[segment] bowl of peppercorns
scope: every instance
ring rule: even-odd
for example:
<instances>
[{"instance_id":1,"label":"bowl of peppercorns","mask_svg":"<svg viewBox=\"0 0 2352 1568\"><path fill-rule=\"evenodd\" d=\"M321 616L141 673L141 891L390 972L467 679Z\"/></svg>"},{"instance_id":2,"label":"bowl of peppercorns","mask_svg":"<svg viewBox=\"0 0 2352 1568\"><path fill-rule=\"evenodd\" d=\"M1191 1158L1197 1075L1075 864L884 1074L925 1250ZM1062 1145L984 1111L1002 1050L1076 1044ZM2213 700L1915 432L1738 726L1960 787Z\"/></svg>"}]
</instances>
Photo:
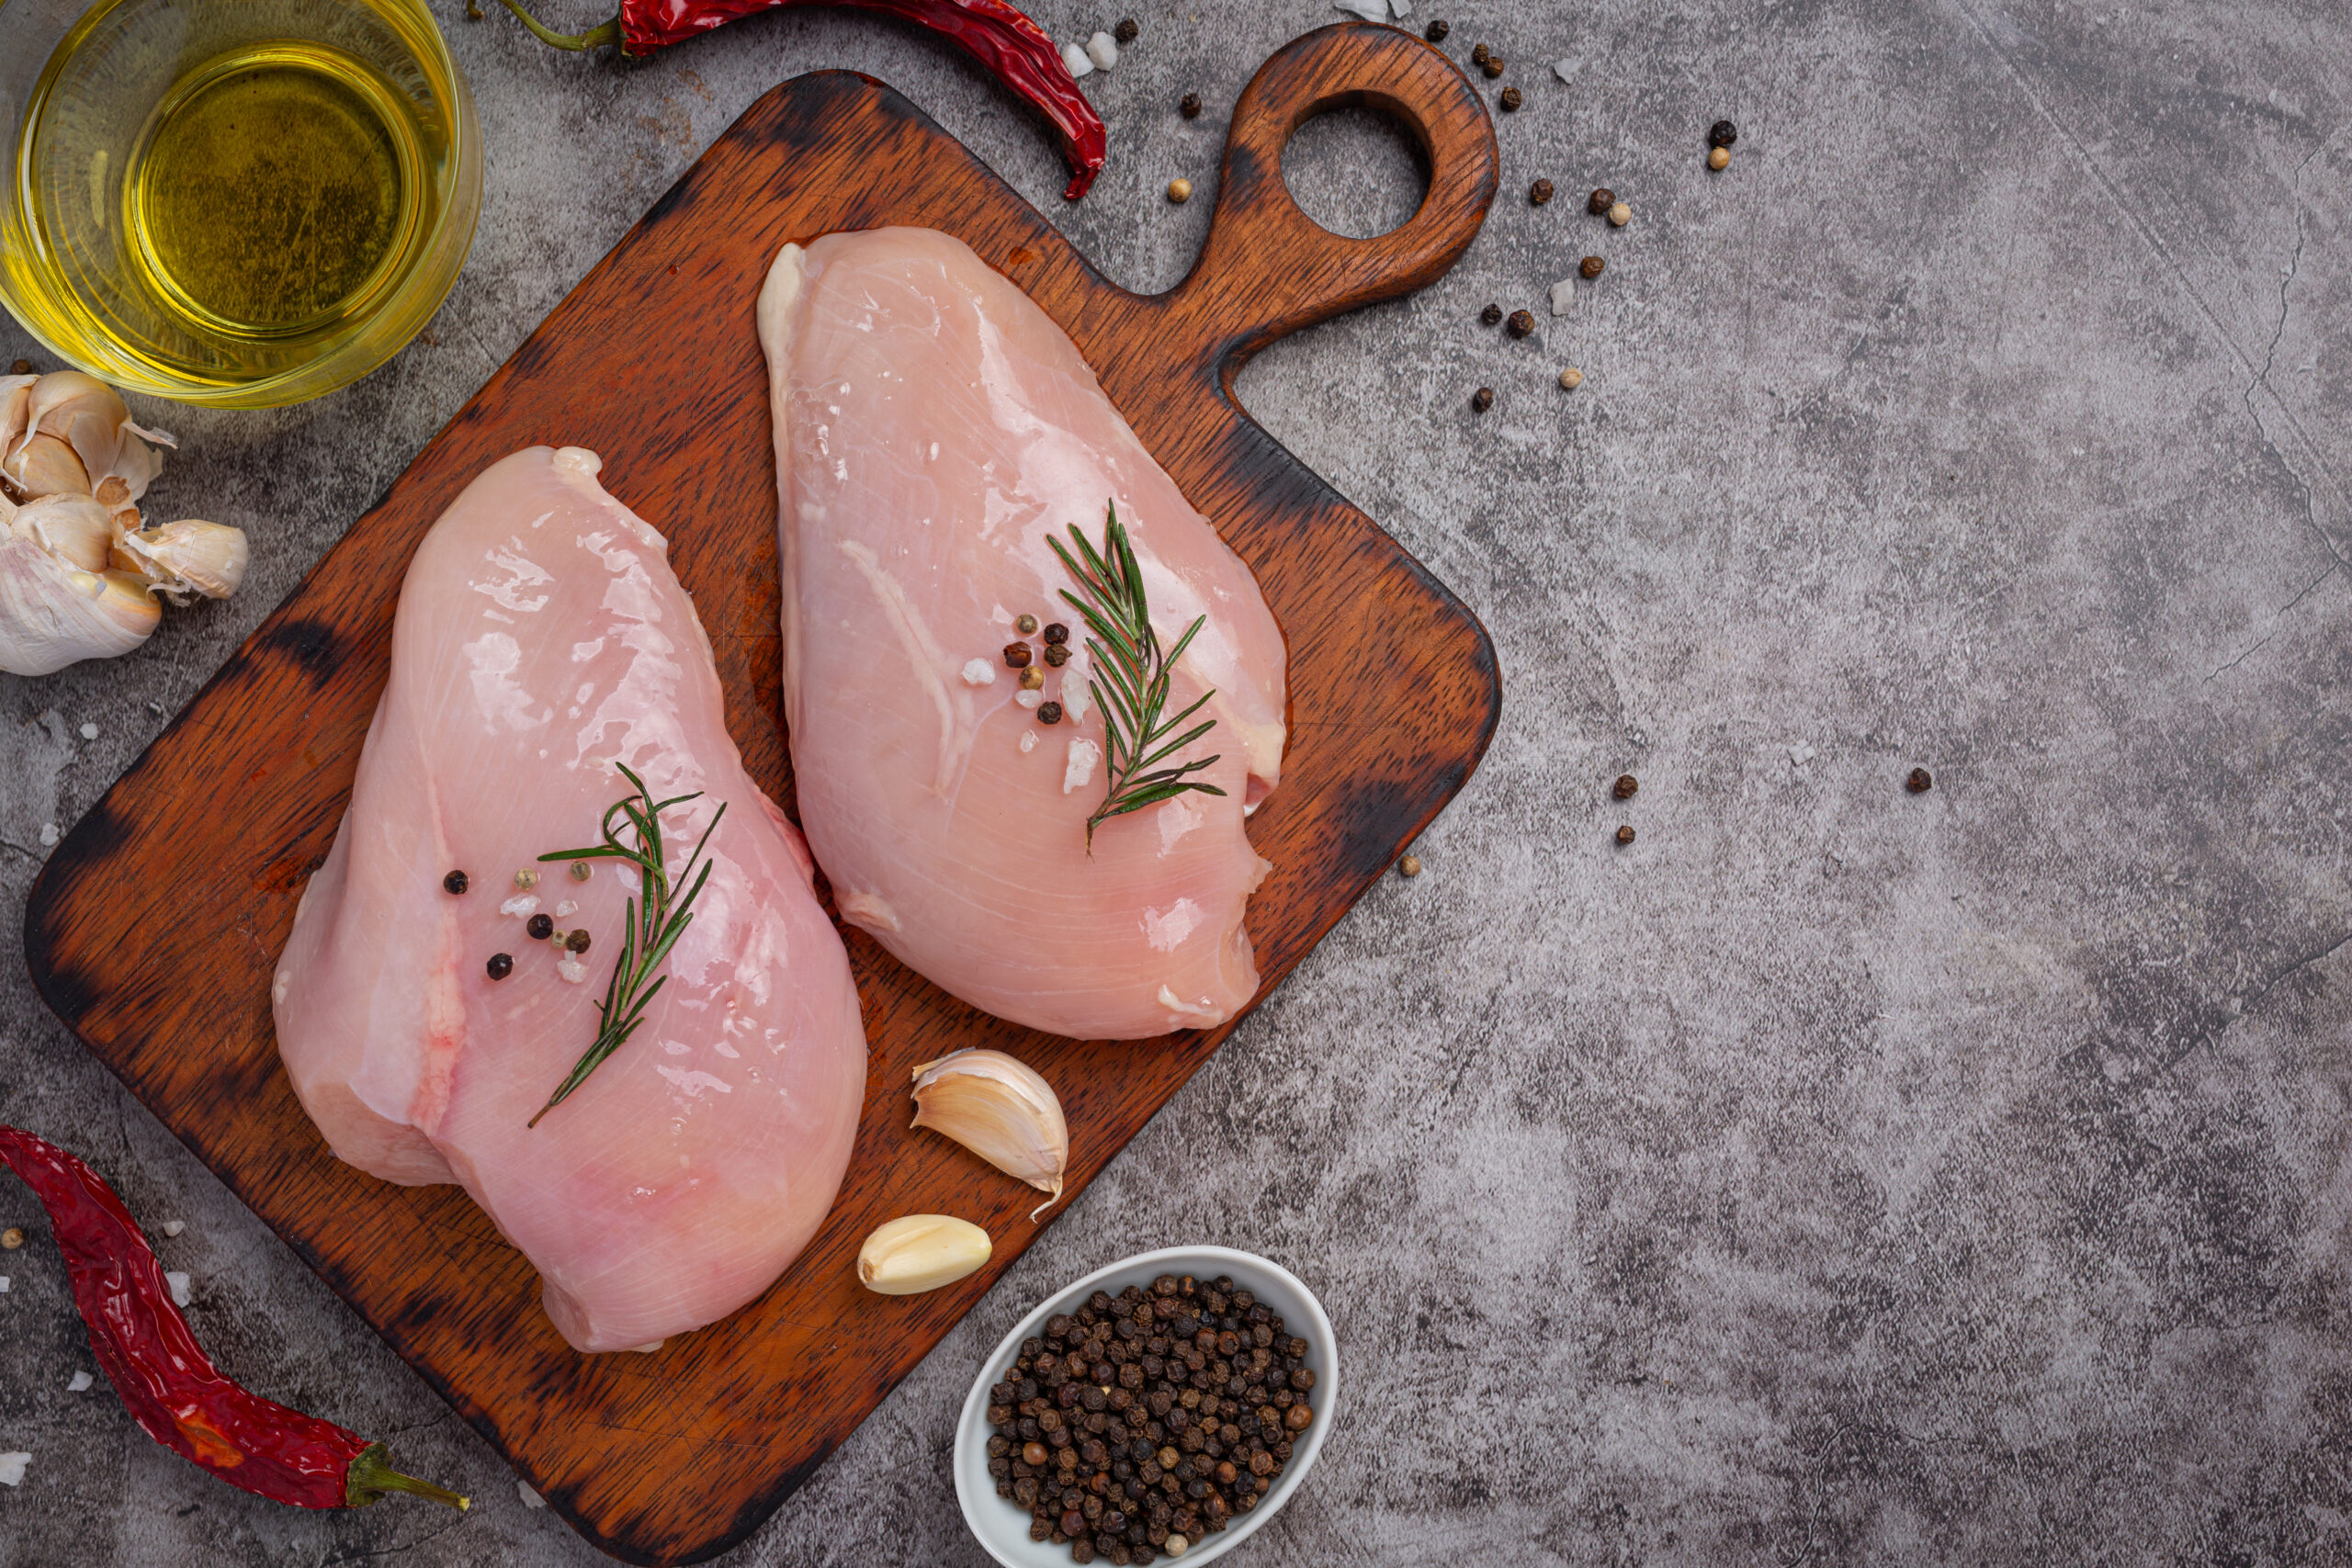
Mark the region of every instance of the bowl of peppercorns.
<instances>
[{"instance_id":1,"label":"bowl of peppercorns","mask_svg":"<svg viewBox=\"0 0 2352 1568\"><path fill-rule=\"evenodd\" d=\"M1283 1506L1314 1461L1333 1417L1338 1384L1335 1339L1328 1318L1308 1289L1280 1265L1234 1249L1201 1246L1143 1253L1085 1277L1038 1307L1010 1332L984 1363L959 1420L953 1467L964 1517L982 1546L1005 1568L1057 1568L1068 1562L1147 1565L1175 1558L1204 1562L1238 1545Z\"/></svg>"}]
</instances>

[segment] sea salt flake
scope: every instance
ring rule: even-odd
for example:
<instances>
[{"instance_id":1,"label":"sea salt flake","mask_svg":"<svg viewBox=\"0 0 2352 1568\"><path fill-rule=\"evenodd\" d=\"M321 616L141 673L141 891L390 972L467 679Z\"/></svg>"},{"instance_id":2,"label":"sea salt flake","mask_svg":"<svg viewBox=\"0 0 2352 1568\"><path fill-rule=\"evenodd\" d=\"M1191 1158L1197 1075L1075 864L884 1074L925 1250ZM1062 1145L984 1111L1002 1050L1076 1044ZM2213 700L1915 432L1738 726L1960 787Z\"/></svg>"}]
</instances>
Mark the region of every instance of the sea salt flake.
<instances>
[{"instance_id":1,"label":"sea salt flake","mask_svg":"<svg viewBox=\"0 0 2352 1568\"><path fill-rule=\"evenodd\" d=\"M554 911L555 916L567 917L577 912L579 907L575 901L567 899L558 904Z\"/></svg>"},{"instance_id":2,"label":"sea salt flake","mask_svg":"<svg viewBox=\"0 0 2352 1568\"><path fill-rule=\"evenodd\" d=\"M24 1451L0 1452L0 1484L15 1487L21 1484L30 1455Z\"/></svg>"},{"instance_id":3,"label":"sea salt flake","mask_svg":"<svg viewBox=\"0 0 2352 1568\"><path fill-rule=\"evenodd\" d=\"M165 1237L175 1237L181 1235L186 1228L186 1222L176 1219L164 1221L160 1228Z\"/></svg>"},{"instance_id":4,"label":"sea salt flake","mask_svg":"<svg viewBox=\"0 0 2352 1568\"><path fill-rule=\"evenodd\" d=\"M1109 32L1098 31L1089 39L1085 51L1092 64L1101 69L1107 71L1116 67L1119 58L1119 51L1115 39Z\"/></svg>"},{"instance_id":5,"label":"sea salt flake","mask_svg":"<svg viewBox=\"0 0 2352 1568\"><path fill-rule=\"evenodd\" d=\"M1035 730L1024 729L1019 743L1019 750L1024 754L1033 751L1038 743L1038 737Z\"/></svg>"},{"instance_id":6,"label":"sea salt flake","mask_svg":"<svg viewBox=\"0 0 2352 1568\"><path fill-rule=\"evenodd\" d=\"M545 1500L526 1483L518 1479L516 1484L518 1494L526 1508L536 1510L544 1509L547 1506Z\"/></svg>"},{"instance_id":7,"label":"sea salt flake","mask_svg":"<svg viewBox=\"0 0 2352 1568\"><path fill-rule=\"evenodd\" d=\"M6 1293L9 1288L9 1277L0 1274L0 1293Z\"/></svg>"},{"instance_id":8,"label":"sea salt flake","mask_svg":"<svg viewBox=\"0 0 2352 1568\"><path fill-rule=\"evenodd\" d=\"M1412 7L1408 0L1390 0L1390 10L1394 17L1401 19L1410 15Z\"/></svg>"},{"instance_id":9,"label":"sea salt flake","mask_svg":"<svg viewBox=\"0 0 2352 1568\"><path fill-rule=\"evenodd\" d=\"M967 662L961 672L963 680L970 686L982 687L991 684L995 679L995 667L989 660L975 658Z\"/></svg>"},{"instance_id":10,"label":"sea salt flake","mask_svg":"<svg viewBox=\"0 0 2352 1568\"><path fill-rule=\"evenodd\" d=\"M85 1371L77 1371L72 1376L67 1386L69 1393L78 1393L86 1391L94 1385L94 1380L92 1374Z\"/></svg>"},{"instance_id":11,"label":"sea salt flake","mask_svg":"<svg viewBox=\"0 0 2352 1568\"><path fill-rule=\"evenodd\" d=\"M164 1276L174 1303L184 1308L190 1303L190 1275L181 1271L167 1271Z\"/></svg>"},{"instance_id":12,"label":"sea salt flake","mask_svg":"<svg viewBox=\"0 0 2352 1568\"><path fill-rule=\"evenodd\" d=\"M1095 67L1086 50L1075 41L1061 46L1061 59L1074 79L1081 78L1091 73Z\"/></svg>"},{"instance_id":13,"label":"sea salt flake","mask_svg":"<svg viewBox=\"0 0 2352 1568\"><path fill-rule=\"evenodd\" d=\"M1557 79L1565 85L1573 85L1574 63L1570 59L1563 58L1553 62L1551 68Z\"/></svg>"},{"instance_id":14,"label":"sea salt flake","mask_svg":"<svg viewBox=\"0 0 2352 1568\"><path fill-rule=\"evenodd\" d=\"M85 722L79 727L79 732L85 740L95 740L99 738L99 728L95 722Z\"/></svg>"},{"instance_id":15,"label":"sea salt flake","mask_svg":"<svg viewBox=\"0 0 2352 1568\"><path fill-rule=\"evenodd\" d=\"M1066 795L1086 784L1091 778L1101 754L1099 747L1091 739L1074 739L1069 744L1062 792Z\"/></svg>"},{"instance_id":16,"label":"sea salt flake","mask_svg":"<svg viewBox=\"0 0 2352 1568\"><path fill-rule=\"evenodd\" d=\"M536 894L527 894L510 898L500 905L500 912L506 915L527 916L538 909L541 900Z\"/></svg>"},{"instance_id":17,"label":"sea salt flake","mask_svg":"<svg viewBox=\"0 0 2352 1568\"><path fill-rule=\"evenodd\" d=\"M44 847L53 847L60 840L60 831L54 822L43 824L39 832L39 841Z\"/></svg>"},{"instance_id":18,"label":"sea salt flake","mask_svg":"<svg viewBox=\"0 0 2352 1568\"><path fill-rule=\"evenodd\" d=\"M1385 0L1336 0L1335 8L1370 22L1386 22L1389 18L1388 8Z\"/></svg>"},{"instance_id":19,"label":"sea salt flake","mask_svg":"<svg viewBox=\"0 0 2352 1568\"><path fill-rule=\"evenodd\" d=\"M584 983L589 974L587 966L574 958L567 957L558 963L558 972L564 980L575 984Z\"/></svg>"},{"instance_id":20,"label":"sea salt flake","mask_svg":"<svg viewBox=\"0 0 2352 1568\"><path fill-rule=\"evenodd\" d=\"M1025 709L1037 709L1045 700L1042 689L1025 689L1017 694L1015 701Z\"/></svg>"},{"instance_id":21,"label":"sea salt flake","mask_svg":"<svg viewBox=\"0 0 2352 1568\"><path fill-rule=\"evenodd\" d=\"M1564 316L1571 312L1575 296L1575 279L1564 278L1551 285L1549 297L1551 315L1556 317Z\"/></svg>"}]
</instances>

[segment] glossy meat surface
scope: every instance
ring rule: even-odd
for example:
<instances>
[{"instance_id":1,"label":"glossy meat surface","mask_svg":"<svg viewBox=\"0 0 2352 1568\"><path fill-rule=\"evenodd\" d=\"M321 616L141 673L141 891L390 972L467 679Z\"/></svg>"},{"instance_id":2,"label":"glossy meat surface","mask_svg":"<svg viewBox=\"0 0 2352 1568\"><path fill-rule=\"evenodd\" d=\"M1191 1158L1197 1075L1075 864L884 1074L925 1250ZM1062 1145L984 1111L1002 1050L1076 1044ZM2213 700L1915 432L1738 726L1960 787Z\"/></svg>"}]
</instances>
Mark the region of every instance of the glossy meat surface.
<instances>
[{"instance_id":1,"label":"glossy meat surface","mask_svg":"<svg viewBox=\"0 0 2352 1568\"><path fill-rule=\"evenodd\" d=\"M492 465L459 496L422 542L401 590L390 676L332 852L306 890L273 987L279 1048L301 1101L338 1156L392 1182L458 1181L540 1272L549 1318L582 1351L625 1350L717 1320L763 1292L808 1240L838 1191L862 1105L866 1052L842 943L812 894L806 846L745 773L728 730L709 646L656 532L600 489L593 453L536 447ZM534 1129L526 1124L594 1038L636 874L622 862L598 861L585 882L537 855L596 843L605 809L631 791L615 763L636 769L657 797L707 792L662 816L673 875L721 802L729 807L709 843L713 871L639 1031ZM589 932L591 947L570 963L526 930L533 913ZM470 879L461 897L443 886L454 868ZM491 978L490 958L511 955L509 976Z\"/></svg>"},{"instance_id":2,"label":"glossy meat surface","mask_svg":"<svg viewBox=\"0 0 2352 1568\"><path fill-rule=\"evenodd\" d=\"M759 304L779 471L786 701L800 817L842 915L946 991L1008 1020L1078 1038L1139 1038L1223 1022L1249 1002L1259 984L1245 920L1247 900L1269 867L1248 842L1244 814L1277 780L1285 734L1285 645L1251 573L1138 442L1072 344L1031 299L956 239L931 230L888 228L785 247ZM1023 614L1086 632L1059 591L1077 584L1046 543L1075 523L1098 544L1113 501L1142 561L1155 630L1170 646L1198 615L1208 619L1177 669L1171 714L1208 690L1216 728L1179 758L1219 757L1204 774L1226 795L1190 794L1105 822L1089 852L1084 823L1104 797L1102 716L1085 692L1086 656L1046 674L1033 701L1062 704L1062 722L1044 724L1002 656Z\"/></svg>"}]
</instances>

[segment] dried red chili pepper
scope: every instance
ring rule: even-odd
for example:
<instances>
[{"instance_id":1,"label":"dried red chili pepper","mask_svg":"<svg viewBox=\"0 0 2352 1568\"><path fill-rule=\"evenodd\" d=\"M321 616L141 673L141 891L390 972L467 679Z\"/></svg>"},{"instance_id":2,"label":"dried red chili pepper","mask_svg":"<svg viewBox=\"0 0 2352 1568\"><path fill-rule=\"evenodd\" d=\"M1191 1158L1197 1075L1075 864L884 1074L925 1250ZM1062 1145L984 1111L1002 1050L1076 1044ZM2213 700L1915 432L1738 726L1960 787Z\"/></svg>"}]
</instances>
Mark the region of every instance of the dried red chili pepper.
<instances>
[{"instance_id":1,"label":"dried red chili pepper","mask_svg":"<svg viewBox=\"0 0 2352 1568\"><path fill-rule=\"evenodd\" d=\"M365 1506L400 1490L466 1510L469 1498L389 1469L387 1450L333 1423L300 1414L243 1389L220 1372L194 1337L169 1292L154 1253L118 1197L81 1159L29 1134L0 1125L0 1159L31 1188L48 1213L93 1348L129 1412L155 1440L235 1486L274 1500L314 1509Z\"/></svg>"},{"instance_id":2,"label":"dried red chili pepper","mask_svg":"<svg viewBox=\"0 0 2352 1568\"><path fill-rule=\"evenodd\" d=\"M757 11L808 5L835 5L885 12L932 29L960 46L998 79L1041 111L1057 128L1074 175L1064 196L1073 201L1084 196L1105 163L1106 133L1103 123L1071 75L1054 42L1035 22L1005 0L622 0L618 17L582 35L560 35L541 24L516 0L503 1L536 36L552 46L576 51L616 44L625 56L638 57Z\"/></svg>"}]
</instances>

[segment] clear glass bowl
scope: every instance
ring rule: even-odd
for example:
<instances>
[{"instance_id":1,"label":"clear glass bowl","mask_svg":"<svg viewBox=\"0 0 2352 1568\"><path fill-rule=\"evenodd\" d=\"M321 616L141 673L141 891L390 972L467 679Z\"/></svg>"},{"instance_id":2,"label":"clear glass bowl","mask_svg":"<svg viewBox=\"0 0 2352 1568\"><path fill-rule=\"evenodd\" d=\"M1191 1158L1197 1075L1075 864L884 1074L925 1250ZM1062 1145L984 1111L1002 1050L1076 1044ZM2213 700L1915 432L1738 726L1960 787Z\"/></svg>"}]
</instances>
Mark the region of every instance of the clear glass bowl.
<instances>
[{"instance_id":1,"label":"clear glass bowl","mask_svg":"<svg viewBox=\"0 0 2352 1568\"><path fill-rule=\"evenodd\" d=\"M439 308L466 260L480 209L481 134L469 88L421 0L0 0L0 125L7 133L8 180L0 194L0 302L57 358L118 386L183 402L232 407L273 407L317 397L367 374L403 346ZM287 167L321 151L254 132L275 91L348 132L345 173L361 169L381 183L321 187L320 207L361 239L340 253L302 247L308 216L272 215L289 244L223 243L206 251L208 201L254 189L239 163L272 164L285 189L300 195L305 171ZM224 315L168 263L196 255L245 308Z\"/></svg>"}]
</instances>

